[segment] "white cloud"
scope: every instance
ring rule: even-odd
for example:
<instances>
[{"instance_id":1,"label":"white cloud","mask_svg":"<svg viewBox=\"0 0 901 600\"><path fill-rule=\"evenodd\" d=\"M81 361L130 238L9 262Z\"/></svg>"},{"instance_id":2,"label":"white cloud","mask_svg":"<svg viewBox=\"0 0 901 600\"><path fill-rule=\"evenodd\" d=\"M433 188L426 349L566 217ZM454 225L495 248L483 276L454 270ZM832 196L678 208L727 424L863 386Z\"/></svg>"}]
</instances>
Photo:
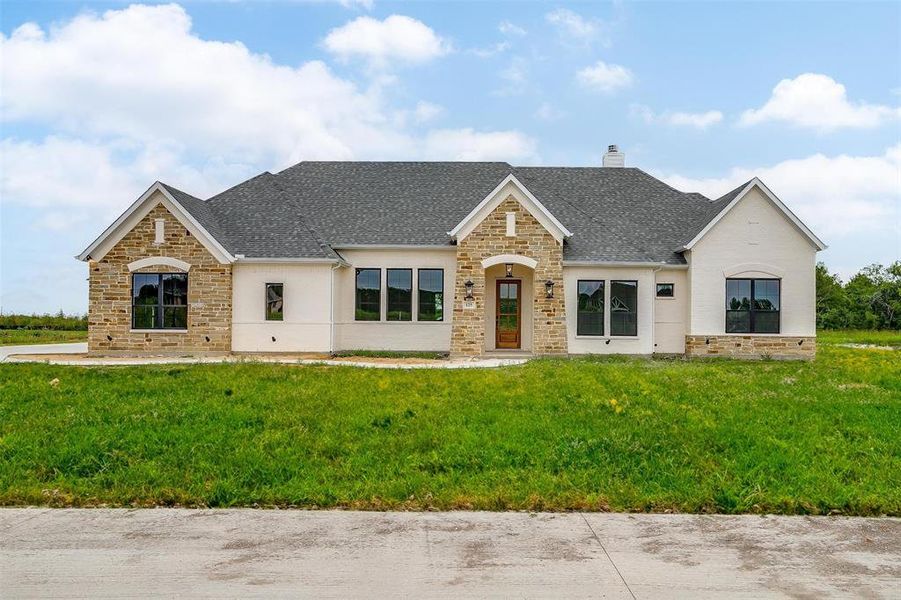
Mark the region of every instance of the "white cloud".
<instances>
[{"instance_id":1,"label":"white cloud","mask_svg":"<svg viewBox=\"0 0 901 600\"><path fill-rule=\"evenodd\" d=\"M427 122L435 119L442 115L446 110L440 105L424 101L417 102L414 112L414 118L419 123Z\"/></svg>"},{"instance_id":2,"label":"white cloud","mask_svg":"<svg viewBox=\"0 0 901 600\"><path fill-rule=\"evenodd\" d=\"M534 116L539 119L545 121L554 121L558 120L564 116L563 112L557 109L548 102L543 102L535 112Z\"/></svg>"},{"instance_id":3,"label":"white cloud","mask_svg":"<svg viewBox=\"0 0 901 600\"><path fill-rule=\"evenodd\" d=\"M523 36L527 33L525 29L509 21L505 20L500 22L498 26L498 30L504 35L509 36Z\"/></svg>"},{"instance_id":4,"label":"white cloud","mask_svg":"<svg viewBox=\"0 0 901 600\"><path fill-rule=\"evenodd\" d=\"M498 42L490 46L481 48L472 48L469 52L481 58L488 58L507 51L511 46L510 42L503 41L505 42Z\"/></svg>"},{"instance_id":5,"label":"white cloud","mask_svg":"<svg viewBox=\"0 0 901 600\"><path fill-rule=\"evenodd\" d=\"M826 132L842 128L871 128L890 120L901 118L901 108L849 101L845 87L827 75L806 72L793 79L783 79L775 87L769 100L760 109L749 109L742 114L739 123L744 126L750 126L770 121L781 121L797 126Z\"/></svg>"},{"instance_id":6,"label":"white cloud","mask_svg":"<svg viewBox=\"0 0 901 600\"><path fill-rule=\"evenodd\" d=\"M374 0L338 0L339 4L347 8L353 8L360 7L370 11L374 5Z\"/></svg>"},{"instance_id":7,"label":"white cloud","mask_svg":"<svg viewBox=\"0 0 901 600\"><path fill-rule=\"evenodd\" d=\"M587 19L569 9L561 8L550 12L545 15L545 20L556 28L560 36L565 42L580 45L589 45L594 41L600 38L604 45L609 45L609 40L606 33L607 28L603 21L596 19Z\"/></svg>"},{"instance_id":8,"label":"white cloud","mask_svg":"<svg viewBox=\"0 0 901 600\"><path fill-rule=\"evenodd\" d=\"M424 155L434 160L480 161L496 160L517 163L532 163L538 160L535 140L517 131L479 132L467 128L454 130L436 130L429 133L425 142Z\"/></svg>"},{"instance_id":9,"label":"white cloud","mask_svg":"<svg viewBox=\"0 0 901 600\"><path fill-rule=\"evenodd\" d=\"M404 15L392 15L381 21L367 16L362 16L340 27L331 30L323 41L323 45L328 51L345 60L354 57L362 58L377 66L384 66L393 61L415 64L425 63L448 53L451 49L450 43L440 37L429 27L420 21Z\"/></svg>"},{"instance_id":10,"label":"white cloud","mask_svg":"<svg viewBox=\"0 0 901 600\"><path fill-rule=\"evenodd\" d=\"M898 211L901 204L901 143L887 149L881 156L828 156L817 154L804 158L788 160L766 167L751 168L735 167L722 177L699 179L672 175L660 177L672 186L683 191L697 191L711 198L716 198L755 176L759 177L819 236L841 236L854 233L871 232L897 227Z\"/></svg>"},{"instance_id":11,"label":"white cloud","mask_svg":"<svg viewBox=\"0 0 901 600\"><path fill-rule=\"evenodd\" d=\"M631 114L640 118L649 124L659 123L676 126L686 126L704 130L715 124L719 123L723 120L723 116L722 112L715 110L696 113L666 111L661 113L656 113L647 106L639 105L631 105L630 110Z\"/></svg>"},{"instance_id":12,"label":"white cloud","mask_svg":"<svg viewBox=\"0 0 901 600\"><path fill-rule=\"evenodd\" d=\"M243 44L204 40L191 31L191 19L182 7L174 5L132 6L99 14L84 14L46 31L29 22L7 37L0 35L0 78L3 82L0 109L3 121L35 124L55 133L42 141L3 140L0 149L3 165L0 192L5 202L39 207L47 213L70 207L91 211L93 220L108 218L111 205L120 211L158 178L203 197L263 170L277 170L300 160L409 159L437 152L436 140L449 137L447 129L434 139L406 130L407 122L425 123L440 116L440 106L421 101L402 120L387 102L380 83L363 90L332 73L323 62L314 61L291 67L273 62L268 56L250 52ZM523 135L513 131L492 132L464 129L459 135L481 154L507 154L509 137ZM458 142L451 150L467 148Z\"/></svg>"},{"instance_id":13,"label":"white cloud","mask_svg":"<svg viewBox=\"0 0 901 600\"><path fill-rule=\"evenodd\" d=\"M704 129L723 120L723 116L722 112L715 110L699 113L673 112L664 114L664 118L671 124L689 126L701 129Z\"/></svg>"},{"instance_id":14,"label":"white cloud","mask_svg":"<svg viewBox=\"0 0 901 600\"><path fill-rule=\"evenodd\" d=\"M379 88L363 91L332 73L325 64L314 60L294 68L275 64L266 55L252 54L241 42L225 43L203 40L190 32L190 17L177 5L149 6L135 5L119 11L82 15L46 34L34 24L26 24L1 40L3 92L0 105L4 120L39 121L68 134L121 137L139 142L174 141L204 155L224 156L230 161L257 162L278 166L303 157L352 158L356 153L387 147L409 148L407 139L386 127Z\"/></svg>"},{"instance_id":15,"label":"white cloud","mask_svg":"<svg viewBox=\"0 0 901 600\"><path fill-rule=\"evenodd\" d=\"M97 216L111 220L163 173L167 174L168 182L184 188L196 196L206 197L258 172L247 164L225 164L215 158L199 168L184 163L182 150L174 145L157 144L139 145L123 140L104 142L89 141L57 136L49 136L41 141L0 139L0 158L4 167L0 173L0 196L17 203L48 210L38 225L52 229L70 228Z\"/></svg>"},{"instance_id":16,"label":"white cloud","mask_svg":"<svg viewBox=\"0 0 901 600\"><path fill-rule=\"evenodd\" d=\"M603 61L598 61L595 65L584 68L577 72L577 80L584 86L596 90L604 92L610 92L623 88L631 86L634 80L634 77L630 70L620 65L603 63Z\"/></svg>"},{"instance_id":17,"label":"white cloud","mask_svg":"<svg viewBox=\"0 0 901 600\"><path fill-rule=\"evenodd\" d=\"M492 94L502 96L517 95L524 92L529 80L529 66L527 62L524 58L516 56L512 58L508 66L499 72L498 76L504 83L503 87L494 91Z\"/></svg>"}]
</instances>

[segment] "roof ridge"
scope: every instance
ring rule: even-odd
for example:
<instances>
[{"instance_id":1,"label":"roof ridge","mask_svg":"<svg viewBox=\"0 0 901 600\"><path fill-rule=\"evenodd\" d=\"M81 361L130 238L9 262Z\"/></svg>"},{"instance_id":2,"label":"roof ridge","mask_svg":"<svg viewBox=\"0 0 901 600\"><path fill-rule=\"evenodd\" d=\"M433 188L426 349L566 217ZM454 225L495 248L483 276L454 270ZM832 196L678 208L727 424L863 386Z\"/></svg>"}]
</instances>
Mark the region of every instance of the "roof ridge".
<instances>
[{"instance_id":1,"label":"roof ridge","mask_svg":"<svg viewBox=\"0 0 901 600\"><path fill-rule=\"evenodd\" d=\"M656 177L640 168L636 167L631 167L642 174L647 177L652 179L657 182L663 185L673 191L683 196L698 195L705 199L709 202L713 202L709 198L697 192L686 192L678 189L669 184L662 179Z\"/></svg>"},{"instance_id":2,"label":"roof ridge","mask_svg":"<svg viewBox=\"0 0 901 600\"><path fill-rule=\"evenodd\" d=\"M303 214L303 208L300 204L295 202L285 189L281 185L276 176L269 173L272 178L271 183L278 191L279 196L296 207L299 211L297 215L298 224L303 227L309 232L320 247L326 254L340 259L341 258L335 250L324 239L310 223L308 218Z\"/></svg>"},{"instance_id":3,"label":"roof ridge","mask_svg":"<svg viewBox=\"0 0 901 600\"><path fill-rule=\"evenodd\" d=\"M184 191L160 180L157 180L158 183L169 191L172 192L176 192L184 195L199 201L203 201L203 200Z\"/></svg>"},{"instance_id":4,"label":"roof ridge","mask_svg":"<svg viewBox=\"0 0 901 600\"><path fill-rule=\"evenodd\" d=\"M731 195L735 195L742 190L752 183L757 177L752 177L752 178L733 189L717 198L714 202L718 202L726 198Z\"/></svg>"},{"instance_id":5,"label":"roof ridge","mask_svg":"<svg viewBox=\"0 0 901 600\"><path fill-rule=\"evenodd\" d=\"M591 221L600 225L604 225L604 223L595 219L593 215L586 211L581 207L571 202L567 198L563 197L560 200L568 205ZM514 167L514 171L513 173L515 176L515 170L518 167Z\"/></svg>"},{"instance_id":6,"label":"roof ridge","mask_svg":"<svg viewBox=\"0 0 901 600\"><path fill-rule=\"evenodd\" d=\"M218 193L202 201L207 202L212 201L229 192L239 187L265 176L273 176L273 174L267 170L260 173L248 179L242 181L225 189Z\"/></svg>"}]
</instances>

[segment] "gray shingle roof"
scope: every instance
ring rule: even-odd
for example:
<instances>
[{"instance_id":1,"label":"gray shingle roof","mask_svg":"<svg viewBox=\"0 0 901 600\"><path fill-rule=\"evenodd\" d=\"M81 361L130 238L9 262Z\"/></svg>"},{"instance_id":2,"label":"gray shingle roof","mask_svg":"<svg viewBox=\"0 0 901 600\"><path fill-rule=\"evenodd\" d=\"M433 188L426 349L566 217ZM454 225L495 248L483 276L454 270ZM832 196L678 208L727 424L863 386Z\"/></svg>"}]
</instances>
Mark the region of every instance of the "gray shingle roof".
<instances>
[{"instance_id":1,"label":"gray shingle roof","mask_svg":"<svg viewBox=\"0 0 901 600\"><path fill-rule=\"evenodd\" d=\"M227 232L221 227L217 218L208 203L203 200L197 198L167 184L160 182L160 185L168 191L184 209L188 211L219 243L228 249L228 243Z\"/></svg>"},{"instance_id":2,"label":"gray shingle roof","mask_svg":"<svg viewBox=\"0 0 901 600\"><path fill-rule=\"evenodd\" d=\"M338 255L311 229L303 212L284 192L271 173L265 172L231 188L207 200L206 204L216 216L219 222L227 224L227 247L232 254L242 254L247 257L266 258L308 258L339 259Z\"/></svg>"},{"instance_id":3,"label":"gray shingle roof","mask_svg":"<svg viewBox=\"0 0 901 600\"><path fill-rule=\"evenodd\" d=\"M183 204L229 250L250 257L283 258L338 258L333 249L356 245L450 245L447 233L508 175L513 173L573 235L565 244L564 259L570 261L603 262L650 262L685 263L677 249L694 237L727 203L723 198L714 202L699 194L679 192L637 168L514 167L504 162L300 162L277 174L264 173L202 202L179 191L187 199Z\"/></svg>"}]
</instances>

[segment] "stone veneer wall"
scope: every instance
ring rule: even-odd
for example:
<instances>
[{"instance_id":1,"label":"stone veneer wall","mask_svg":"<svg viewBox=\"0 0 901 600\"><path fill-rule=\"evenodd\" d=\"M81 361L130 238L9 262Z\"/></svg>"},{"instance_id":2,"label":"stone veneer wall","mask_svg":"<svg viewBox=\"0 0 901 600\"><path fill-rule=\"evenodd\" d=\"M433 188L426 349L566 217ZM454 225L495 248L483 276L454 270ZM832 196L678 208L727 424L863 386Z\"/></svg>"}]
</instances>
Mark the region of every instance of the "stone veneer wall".
<instances>
[{"instance_id":1,"label":"stone veneer wall","mask_svg":"<svg viewBox=\"0 0 901 600\"><path fill-rule=\"evenodd\" d=\"M522 317L533 319L533 338L532 351L537 354L565 354L567 349L562 262L562 247L532 215L511 195L506 199L458 244L456 277L454 291L451 354L477 356L485 352L486 319L485 308L485 274L481 263L483 259L502 254L513 254L533 258L539 262L533 272L533 307L522 306ZM506 237L506 212L513 212L516 216L516 237ZM468 279L473 282L474 308L464 308L465 283ZM544 282L549 279L555 282L553 299L546 299Z\"/></svg>"},{"instance_id":2,"label":"stone veneer wall","mask_svg":"<svg viewBox=\"0 0 901 600\"><path fill-rule=\"evenodd\" d=\"M88 347L91 354L113 354L230 352L231 346L232 278L231 265L221 264L204 247L163 205L159 204L100 260L89 262L90 276L89 280ZM188 275L188 325L186 333L162 330L145 333L131 332L131 275L127 265L136 260L154 256L177 258L191 265ZM154 222L158 218L165 219L164 244L154 245L155 234ZM182 272L176 268L160 265L143 268L136 271L157 273Z\"/></svg>"},{"instance_id":3,"label":"stone veneer wall","mask_svg":"<svg viewBox=\"0 0 901 600\"><path fill-rule=\"evenodd\" d=\"M724 335L713 335L709 336L691 335L686 337L685 347L687 356L701 357L718 356L746 358L759 358L768 357L782 359L814 359L816 352L816 337L786 336Z\"/></svg>"}]
</instances>

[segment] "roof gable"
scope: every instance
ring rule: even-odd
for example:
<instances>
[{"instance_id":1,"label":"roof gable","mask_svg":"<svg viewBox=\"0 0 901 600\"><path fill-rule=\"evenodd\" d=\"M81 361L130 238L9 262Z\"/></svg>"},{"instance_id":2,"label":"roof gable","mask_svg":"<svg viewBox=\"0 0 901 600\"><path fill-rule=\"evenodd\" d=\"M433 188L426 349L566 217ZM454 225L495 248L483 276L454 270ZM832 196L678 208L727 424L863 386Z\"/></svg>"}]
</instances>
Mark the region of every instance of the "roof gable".
<instances>
[{"instance_id":1,"label":"roof gable","mask_svg":"<svg viewBox=\"0 0 901 600\"><path fill-rule=\"evenodd\" d=\"M204 202L167 186L157 181L146 191L82 252L76 258L83 261L100 260L160 202L220 263L227 264L235 260L225 247L179 202L174 191L185 200L184 195L200 203Z\"/></svg>"},{"instance_id":2,"label":"roof gable","mask_svg":"<svg viewBox=\"0 0 901 600\"><path fill-rule=\"evenodd\" d=\"M802 222L759 178L755 177L743 186L740 186L721 197L714 203L721 208L706 225L688 242L679 250L690 250L732 210L752 190L756 188L760 190L767 199L781 211L784 215L818 250L824 250L828 247Z\"/></svg>"},{"instance_id":3,"label":"roof gable","mask_svg":"<svg viewBox=\"0 0 901 600\"><path fill-rule=\"evenodd\" d=\"M506 177L461 221L447 234L458 241L466 237L511 194L560 244L565 239L573 235L512 173Z\"/></svg>"}]
</instances>

